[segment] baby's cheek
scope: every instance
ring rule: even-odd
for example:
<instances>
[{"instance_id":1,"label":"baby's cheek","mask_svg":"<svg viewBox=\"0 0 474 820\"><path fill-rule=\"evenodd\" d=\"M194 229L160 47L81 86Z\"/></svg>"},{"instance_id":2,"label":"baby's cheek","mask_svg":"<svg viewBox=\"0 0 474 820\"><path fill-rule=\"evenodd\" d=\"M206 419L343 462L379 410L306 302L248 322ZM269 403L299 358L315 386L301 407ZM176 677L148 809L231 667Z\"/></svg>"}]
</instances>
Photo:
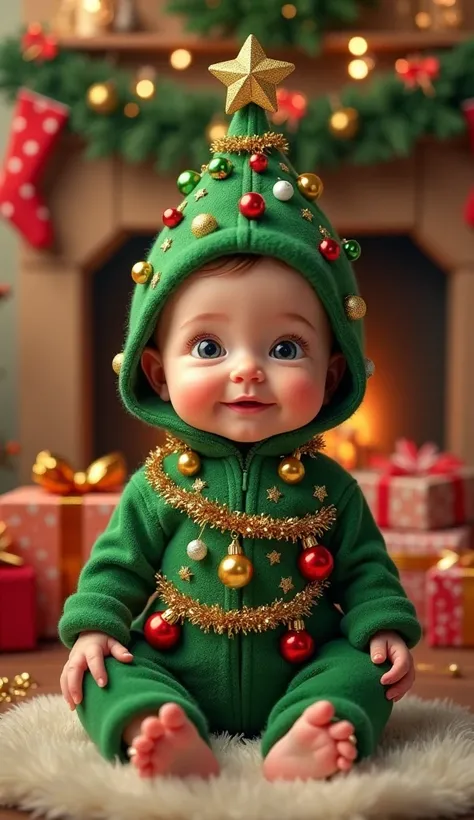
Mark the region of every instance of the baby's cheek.
<instances>
[{"instance_id":1,"label":"baby's cheek","mask_svg":"<svg viewBox=\"0 0 474 820\"><path fill-rule=\"evenodd\" d=\"M197 367L185 371L176 369L172 377L168 382L168 386L170 391L171 400L177 412L186 420L185 416L202 413L212 400L215 390L213 374L209 371L204 371L204 368Z\"/></svg>"},{"instance_id":2,"label":"baby's cheek","mask_svg":"<svg viewBox=\"0 0 474 820\"><path fill-rule=\"evenodd\" d=\"M315 412L319 409L317 405L321 403L324 394L325 382L304 371L299 371L295 370L289 372L284 384L282 392L286 402L299 409L307 408L311 409L316 407Z\"/></svg>"}]
</instances>

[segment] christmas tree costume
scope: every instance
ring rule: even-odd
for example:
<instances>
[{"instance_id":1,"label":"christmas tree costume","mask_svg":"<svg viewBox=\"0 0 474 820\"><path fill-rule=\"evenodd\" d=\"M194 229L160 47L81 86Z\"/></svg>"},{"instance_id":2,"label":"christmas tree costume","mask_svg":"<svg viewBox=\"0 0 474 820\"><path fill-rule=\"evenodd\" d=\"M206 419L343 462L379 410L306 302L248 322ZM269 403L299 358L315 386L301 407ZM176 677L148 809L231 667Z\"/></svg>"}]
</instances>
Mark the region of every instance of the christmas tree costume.
<instances>
[{"instance_id":1,"label":"christmas tree costume","mask_svg":"<svg viewBox=\"0 0 474 820\"><path fill-rule=\"evenodd\" d=\"M146 262L136 264L131 272L136 284L120 371L120 392L126 407L143 421L170 431L167 441L131 479L105 533L99 539L80 578L77 592L67 600L60 624L61 639L70 648L83 630L101 630L128 646L135 659L128 665L107 657L108 686L102 690L87 672L79 717L104 756L127 758L120 738L132 718L169 702L179 703L205 740L213 730L251 735L263 732L262 750L265 755L309 705L320 699L332 701L337 717L354 723L360 758L371 754L392 710L379 679L388 666L373 665L368 650L370 640L379 630L396 630L411 647L420 639L420 627L356 481L339 465L321 453L319 434L348 418L363 400L368 372L362 342L363 304L349 262L360 254L356 243L339 239L316 203L322 185L313 174L298 176L288 164L284 137L271 132L263 107L272 110L276 85L293 67L289 64L267 59L253 37L248 39L237 59L210 68L228 87L228 111L234 115L228 134L212 146L213 158L201 173L185 172L178 183L185 201L164 213L165 228L157 239ZM245 455L233 441L189 427L148 385L140 366L141 353L153 334L160 311L171 293L192 273L212 259L239 252L275 257L291 265L311 284L327 312L338 345L347 360L347 373L334 397L308 426L255 443Z\"/></svg>"}]
</instances>

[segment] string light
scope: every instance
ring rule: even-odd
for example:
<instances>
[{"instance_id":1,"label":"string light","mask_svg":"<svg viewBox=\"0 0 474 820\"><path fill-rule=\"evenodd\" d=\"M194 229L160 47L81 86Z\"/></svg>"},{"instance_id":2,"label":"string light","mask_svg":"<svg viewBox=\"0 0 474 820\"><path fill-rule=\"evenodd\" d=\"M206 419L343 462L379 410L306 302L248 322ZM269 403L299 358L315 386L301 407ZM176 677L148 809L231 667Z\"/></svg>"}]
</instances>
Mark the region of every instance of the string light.
<instances>
[{"instance_id":1,"label":"string light","mask_svg":"<svg viewBox=\"0 0 474 820\"><path fill-rule=\"evenodd\" d=\"M187 69L190 65L192 61L192 56L190 52L186 49L175 49L170 56L170 63L173 68L177 70L183 70Z\"/></svg>"},{"instance_id":2,"label":"string light","mask_svg":"<svg viewBox=\"0 0 474 820\"><path fill-rule=\"evenodd\" d=\"M363 56L367 52L368 48L368 44L366 39L360 36L356 36L351 38L348 45L349 52L353 55L357 57Z\"/></svg>"},{"instance_id":3,"label":"string light","mask_svg":"<svg viewBox=\"0 0 474 820\"><path fill-rule=\"evenodd\" d=\"M227 135L228 128L228 124L221 120L216 120L213 122L211 122L207 129L206 134L207 138L209 142L213 142L215 140L220 139Z\"/></svg>"},{"instance_id":4,"label":"string light","mask_svg":"<svg viewBox=\"0 0 474 820\"><path fill-rule=\"evenodd\" d=\"M284 4L281 9L281 13L284 18L287 19L293 19L297 14L297 8L292 4Z\"/></svg>"},{"instance_id":5,"label":"string light","mask_svg":"<svg viewBox=\"0 0 474 820\"><path fill-rule=\"evenodd\" d=\"M124 114L129 118L133 118L139 115L140 109L137 103L132 102L125 104L124 110Z\"/></svg>"},{"instance_id":6,"label":"string light","mask_svg":"<svg viewBox=\"0 0 474 820\"><path fill-rule=\"evenodd\" d=\"M425 29L430 28L432 23L431 16L428 12L418 12L415 17L415 23L419 29Z\"/></svg>"},{"instance_id":7,"label":"string light","mask_svg":"<svg viewBox=\"0 0 474 820\"><path fill-rule=\"evenodd\" d=\"M154 82L150 79L140 79L136 84L135 88L135 92L138 97L145 100L150 99L154 96L155 92L155 87Z\"/></svg>"},{"instance_id":8,"label":"string light","mask_svg":"<svg viewBox=\"0 0 474 820\"><path fill-rule=\"evenodd\" d=\"M357 80L362 80L366 78L369 73L369 68L366 61L362 59L355 59L349 62L348 68L348 72L351 78Z\"/></svg>"}]
</instances>

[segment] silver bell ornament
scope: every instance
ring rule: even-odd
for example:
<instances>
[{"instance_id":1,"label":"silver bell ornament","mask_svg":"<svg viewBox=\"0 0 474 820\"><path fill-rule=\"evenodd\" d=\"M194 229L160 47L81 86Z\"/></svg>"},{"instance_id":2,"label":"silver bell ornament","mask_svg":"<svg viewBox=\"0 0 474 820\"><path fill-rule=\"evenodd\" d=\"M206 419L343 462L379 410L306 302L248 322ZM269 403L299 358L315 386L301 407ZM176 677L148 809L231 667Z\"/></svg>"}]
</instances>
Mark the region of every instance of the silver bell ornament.
<instances>
[{"instance_id":1,"label":"silver bell ornament","mask_svg":"<svg viewBox=\"0 0 474 820\"><path fill-rule=\"evenodd\" d=\"M294 190L293 186L289 181L283 180L279 180L274 184L273 189L273 194L275 198L281 201L287 201L291 199L294 194Z\"/></svg>"},{"instance_id":2,"label":"silver bell ornament","mask_svg":"<svg viewBox=\"0 0 474 820\"><path fill-rule=\"evenodd\" d=\"M203 540L199 539L194 539L188 543L186 550L187 554L190 559L198 561L202 560L206 557L208 550L207 546Z\"/></svg>"}]
</instances>

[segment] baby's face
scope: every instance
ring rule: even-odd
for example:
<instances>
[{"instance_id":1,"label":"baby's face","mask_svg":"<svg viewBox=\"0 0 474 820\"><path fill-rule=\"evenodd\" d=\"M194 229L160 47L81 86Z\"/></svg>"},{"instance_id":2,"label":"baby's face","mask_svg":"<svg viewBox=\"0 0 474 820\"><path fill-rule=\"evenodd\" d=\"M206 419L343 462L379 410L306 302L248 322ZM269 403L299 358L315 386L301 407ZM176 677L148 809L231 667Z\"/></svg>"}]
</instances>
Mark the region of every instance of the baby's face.
<instances>
[{"instance_id":1,"label":"baby's face","mask_svg":"<svg viewBox=\"0 0 474 820\"><path fill-rule=\"evenodd\" d=\"M311 287L302 276L272 259L262 258L250 270L214 276L195 274L181 287L165 306L157 331L156 340L169 396L176 413L191 426L241 443L257 441L299 428L313 420L323 405L330 356L331 334L324 310Z\"/></svg>"}]
</instances>

